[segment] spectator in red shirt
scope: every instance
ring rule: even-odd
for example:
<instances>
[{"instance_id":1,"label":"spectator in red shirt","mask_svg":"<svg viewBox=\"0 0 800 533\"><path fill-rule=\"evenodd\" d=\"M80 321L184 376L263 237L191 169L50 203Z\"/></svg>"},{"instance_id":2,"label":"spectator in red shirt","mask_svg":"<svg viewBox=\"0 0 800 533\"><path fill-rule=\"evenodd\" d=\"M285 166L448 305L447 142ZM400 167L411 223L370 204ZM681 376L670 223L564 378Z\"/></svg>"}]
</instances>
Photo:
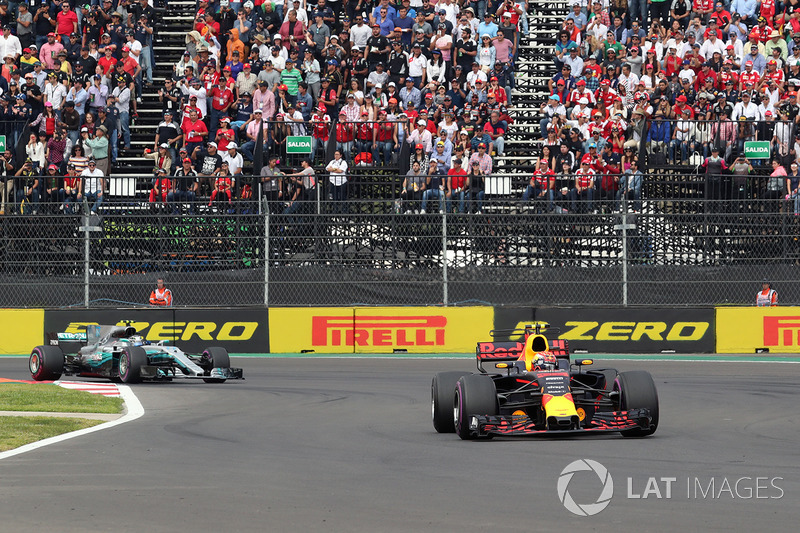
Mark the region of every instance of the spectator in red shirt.
<instances>
[{"instance_id":1,"label":"spectator in red shirt","mask_svg":"<svg viewBox=\"0 0 800 533\"><path fill-rule=\"evenodd\" d=\"M544 158L540 158L537 169L531 178L522 198L524 205L530 200L543 200L546 198L548 202L548 211L552 211L554 206L555 176L553 170L549 168L548 161Z\"/></svg>"},{"instance_id":2,"label":"spectator in red shirt","mask_svg":"<svg viewBox=\"0 0 800 533\"><path fill-rule=\"evenodd\" d=\"M204 139L208 137L208 130L204 122L199 118L197 109L191 109L189 113L189 119L184 121L181 128L183 132L186 146L188 153L193 153L195 148L203 146Z\"/></svg>"},{"instance_id":3,"label":"spectator in red shirt","mask_svg":"<svg viewBox=\"0 0 800 533\"><path fill-rule=\"evenodd\" d=\"M446 208L448 213L452 211L452 201L458 198L459 204L459 213L465 213L465 194L467 187L467 173L462 167L462 161L459 157L451 160L452 166L448 171L448 182L446 194Z\"/></svg>"},{"instance_id":4,"label":"spectator in red shirt","mask_svg":"<svg viewBox=\"0 0 800 533\"><path fill-rule=\"evenodd\" d=\"M78 24L78 18L76 13L70 9L69 2L65 1L61 5L61 10L56 17L56 32L59 36L63 46L69 45L69 37L72 32L79 33Z\"/></svg>"}]
</instances>

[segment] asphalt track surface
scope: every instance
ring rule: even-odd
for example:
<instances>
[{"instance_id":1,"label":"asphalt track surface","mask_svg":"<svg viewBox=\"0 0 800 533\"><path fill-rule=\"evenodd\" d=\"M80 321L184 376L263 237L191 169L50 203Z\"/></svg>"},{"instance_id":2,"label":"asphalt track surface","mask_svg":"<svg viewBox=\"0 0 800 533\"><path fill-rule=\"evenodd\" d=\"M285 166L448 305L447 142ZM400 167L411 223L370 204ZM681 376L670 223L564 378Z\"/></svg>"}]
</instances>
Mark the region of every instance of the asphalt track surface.
<instances>
[{"instance_id":1,"label":"asphalt track surface","mask_svg":"<svg viewBox=\"0 0 800 533\"><path fill-rule=\"evenodd\" d=\"M636 440L613 436L561 439L461 441L454 435L437 435L430 422L430 381L434 371L474 369L470 360L435 360L269 359L235 358L233 364L244 367L246 381L215 385L199 383L144 384L133 387L147 413L136 421L0 461L0 531L287 531L292 532L539 531L795 531L800 517L800 467L798 463L798 365L766 363L613 362L620 370L647 369L653 373L661 400L661 424L654 437ZM584 457L604 464L615 483L610 505L592 518L570 514L559 501L556 479L568 464ZM593 503L602 490L599 478L590 472L578 472L567 487L577 503ZM24 359L0 359L0 377L27 378ZM627 497L644 493L650 477L676 478L666 499L666 482L658 481L659 500L651 487L648 499ZM686 486L699 482L700 492Z\"/></svg>"}]
</instances>

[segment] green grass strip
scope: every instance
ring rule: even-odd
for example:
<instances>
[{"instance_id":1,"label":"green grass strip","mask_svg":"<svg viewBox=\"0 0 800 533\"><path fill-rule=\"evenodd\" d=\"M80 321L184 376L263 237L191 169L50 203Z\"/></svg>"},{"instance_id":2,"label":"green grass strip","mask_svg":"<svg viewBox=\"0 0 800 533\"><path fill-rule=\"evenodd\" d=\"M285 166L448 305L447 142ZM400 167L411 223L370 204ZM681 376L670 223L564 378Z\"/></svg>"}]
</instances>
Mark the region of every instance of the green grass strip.
<instances>
[{"instance_id":1,"label":"green grass strip","mask_svg":"<svg viewBox=\"0 0 800 533\"><path fill-rule=\"evenodd\" d=\"M116 414L122 412L123 399L119 398L108 397L83 391L65 389L58 386L43 384L32 384L2 383L0 387L0 411L26 411L49 412L90 413Z\"/></svg>"},{"instance_id":2,"label":"green grass strip","mask_svg":"<svg viewBox=\"0 0 800 533\"><path fill-rule=\"evenodd\" d=\"M103 421L74 418L59 418L42 416L44 417L0 417L0 452L10 450L37 441L74 431L91 427L103 423Z\"/></svg>"}]
</instances>

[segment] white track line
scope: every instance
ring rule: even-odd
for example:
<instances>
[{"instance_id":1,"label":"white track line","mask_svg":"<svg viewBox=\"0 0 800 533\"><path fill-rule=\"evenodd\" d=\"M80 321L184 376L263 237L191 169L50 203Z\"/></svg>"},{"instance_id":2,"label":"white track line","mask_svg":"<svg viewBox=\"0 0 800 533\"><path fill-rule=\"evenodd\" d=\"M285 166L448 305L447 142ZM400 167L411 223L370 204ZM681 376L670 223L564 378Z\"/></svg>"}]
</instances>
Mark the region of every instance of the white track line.
<instances>
[{"instance_id":1,"label":"white track line","mask_svg":"<svg viewBox=\"0 0 800 533\"><path fill-rule=\"evenodd\" d=\"M127 412L119 419L88 428L83 429L59 435L39 441L28 444L17 448L0 453L0 460L38 449L53 444L57 443L105 429L138 419L145 413L144 408L129 386L125 385L117 385L121 396L124 400ZM80 413L75 413L76 417L80 417Z\"/></svg>"}]
</instances>

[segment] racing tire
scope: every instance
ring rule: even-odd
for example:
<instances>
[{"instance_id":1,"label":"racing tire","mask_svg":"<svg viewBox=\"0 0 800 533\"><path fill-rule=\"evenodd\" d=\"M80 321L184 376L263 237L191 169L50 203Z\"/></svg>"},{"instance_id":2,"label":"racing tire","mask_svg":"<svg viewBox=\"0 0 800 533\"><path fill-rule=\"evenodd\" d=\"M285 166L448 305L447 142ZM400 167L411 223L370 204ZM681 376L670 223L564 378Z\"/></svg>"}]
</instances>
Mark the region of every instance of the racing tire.
<instances>
[{"instance_id":1,"label":"racing tire","mask_svg":"<svg viewBox=\"0 0 800 533\"><path fill-rule=\"evenodd\" d=\"M498 405L496 387L491 377L483 375L470 374L460 377L456 383L453 405L453 420L455 431L462 440L472 440L479 437L469 427L471 415L496 415L498 411Z\"/></svg>"},{"instance_id":2,"label":"racing tire","mask_svg":"<svg viewBox=\"0 0 800 533\"><path fill-rule=\"evenodd\" d=\"M633 409L645 408L649 410L652 417L649 428L638 427L620 432L623 437L636 438L648 436L654 434L658 426L659 418L659 406L657 389L650 373L645 371L630 371L619 373L614 383L614 389L620 393L619 405L621 410L626 411Z\"/></svg>"},{"instance_id":3,"label":"racing tire","mask_svg":"<svg viewBox=\"0 0 800 533\"><path fill-rule=\"evenodd\" d=\"M63 375L64 359L64 355L62 350L57 346L37 346L33 350L29 358L29 369L33 380L38 381L53 381L58 379Z\"/></svg>"},{"instance_id":4,"label":"racing tire","mask_svg":"<svg viewBox=\"0 0 800 533\"><path fill-rule=\"evenodd\" d=\"M119 363L119 378L122 383L130 384L142 382L141 371L142 367L147 365L147 355L143 348L135 346L131 346L124 349L120 356Z\"/></svg>"},{"instance_id":5,"label":"racing tire","mask_svg":"<svg viewBox=\"0 0 800 533\"><path fill-rule=\"evenodd\" d=\"M226 349L221 347L207 347L202 354L203 359L207 361L206 366L207 368L206 375L210 375L211 370L214 368L230 368L230 360L229 355ZM227 380L224 378L203 378L203 381L207 383L223 383Z\"/></svg>"},{"instance_id":6,"label":"racing tire","mask_svg":"<svg viewBox=\"0 0 800 533\"><path fill-rule=\"evenodd\" d=\"M451 408L456 385L457 382L462 376L470 374L467 372L459 372L455 371L438 373L432 378L431 393L431 410L433 426L438 433L455 433L454 417Z\"/></svg>"}]
</instances>

